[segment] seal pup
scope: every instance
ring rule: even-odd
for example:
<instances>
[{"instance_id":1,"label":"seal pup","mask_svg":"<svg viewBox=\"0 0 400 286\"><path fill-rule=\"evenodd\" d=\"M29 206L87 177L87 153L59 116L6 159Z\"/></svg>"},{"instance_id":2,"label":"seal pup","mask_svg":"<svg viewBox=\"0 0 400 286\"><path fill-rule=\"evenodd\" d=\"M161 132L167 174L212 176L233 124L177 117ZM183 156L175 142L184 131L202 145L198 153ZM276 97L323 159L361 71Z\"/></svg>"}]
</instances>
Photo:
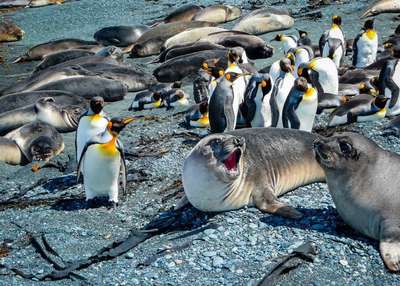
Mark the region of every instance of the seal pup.
<instances>
[{"instance_id":1,"label":"seal pup","mask_svg":"<svg viewBox=\"0 0 400 286\"><path fill-rule=\"evenodd\" d=\"M374 22L374 19L369 19L364 24L363 31L357 35L353 43L353 51L352 64L357 68L363 68L375 62L378 48L378 36L376 31L373 26Z\"/></svg>"},{"instance_id":2,"label":"seal pup","mask_svg":"<svg viewBox=\"0 0 400 286\"><path fill-rule=\"evenodd\" d=\"M23 30L10 20L0 21L0 42L10 42L17 41L21 40L25 33Z\"/></svg>"},{"instance_id":3,"label":"seal pup","mask_svg":"<svg viewBox=\"0 0 400 286\"><path fill-rule=\"evenodd\" d=\"M0 160L12 165L25 165L33 161L48 161L55 156L61 153L64 148L64 143L63 138L54 127L46 123L38 121L33 122L25 125L5 135L4 137L0 137L0 141L1 151Z\"/></svg>"},{"instance_id":4,"label":"seal pup","mask_svg":"<svg viewBox=\"0 0 400 286\"><path fill-rule=\"evenodd\" d=\"M238 7L230 5L212 5L207 7L206 7L196 13L192 19L194 21L204 21L216 23L223 23L235 20L241 16L241 9Z\"/></svg>"},{"instance_id":5,"label":"seal pup","mask_svg":"<svg viewBox=\"0 0 400 286\"><path fill-rule=\"evenodd\" d=\"M64 105L56 102L54 98L50 97L43 97L38 99L34 105L29 105L21 108L8 111L0 114L0 135L4 135L9 132L18 128L28 123L38 120L53 126L60 132L70 132L76 130L79 118L84 111L83 106L75 105Z\"/></svg>"},{"instance_id":6,"label":"seal pup","mask_svg":"<svg viewBox=\"0 0 400 286\"><path fill-rule=\"evenodd\" d=\"M150 27L143 25L136 25L132 26L113 26L105 27L99 30L94 33L93 38L100 44L105 46L128 47L137 41L141 35L150 29Z\"/></svg>"},{"instance_id":7,"label":"seal pup","mask_svg":"<svg viewBox=\"0 0 400 286\"><path fill-rule=\"evenodd\" d=\"M217 25L214 23L202 21L193 21L191 22L174 22L165 24L161 24L152 28L143 34L141 36L135 43L130 53L130 57L145 57L158 54L160 53L163 43L169 38L179 33L188 29L198 28L203 27L211 27Z\"/></svg>"},{"instance_id":8,"label":"seal pup","mask_svg":"<svg viewBox=\"0 0 400 286\"><path fill-rule=\"evenodd\" d=\"M199 210L207 212L219 212L237 209L247 206L254 206L264 212L291 218L299 218L303 215L298 211L277 199L284 194L301 186L316 182L321 182L325 180L324 172L315 159L312 147L313 142L317 137L313 134L299 130L272 128L250 128L232 131L222 134L212 134L202 139L192 150L185 159L182 176L183 185L186 197L179 202L177 208L181 207L186 200Z\"/></svg>"},{"instance_id":9,"label":"seal pup","mask_svg":"<svg viewBox=\"0 0 400 286\"><path fill-rule=\"evenodd\" d=\"M124 129L126 125L133 121L136 118L130 117L126 118L112 118L109 122L105 131L94 138L87 142L83 150L78 164L77 179L79 182L81 172L84 180L84 187L87 205L90 208L96 206L94 198L102 196L108 196L109 202L113 207L117 205L119 200L118 196L119 182L121 176L123 194L126 189L126 181L127 171L123 146L118 137L119 133Z\"/></svg>"},{"instance_id":10,"label":"seal pup","mask_svg":"<svg viewBox=\"0 0 400 286\"><path fill-rule=\"evenodd\" d=\"M291 90L285 102L282 112L282 119L284 128L288 128L297 129L309 132L311 132L313 127L316 114L318 106L318 94L316 89L310 85L304 77L300 77L295 80L294 85Z\"/></svg>"},{"instance_id":11,"label":"seal pup","mask_svg":"<svg viewBox=\"0 0 400 286\"><path fill-rule=\"evenodd\" d=\"M244 32L255 35L258 35L274 31L283 30L291 28L294 24L294 20L287 9L278 9L271 7L259 9L253 11L247 15L241 18L239 21L232 29L233 30Z\"/></svg>"},{"instance_id":12,"label":"seal pup","mask_svg":"<svg viewBox=\"0 0 400 286\"><path fill-rule=\"evenodd\" d=\"M382 149L370 139L355 133L340 133L329 138L320 138L314 142L315 157L325 172L328 188L340 217L348 224L355 229L368 237L379 240L379 248L381 256L387 268L391 271L400 272L400 230L399 226L400 208L400 200L397 187L400 182L397 171L400 164L400 155Z\"/></svg>"},{"instance_id":13,"label":"seal pup","mask_svg":"<svg viewBox=\"0 0 400 286\"><path fill-rule=\"evenodd\" d=\"M42 60L45 55L56 52L64 50L80 48L85 47L95 47L98 45L97 42L92 41L88 41L77 39L67 38L69 39L64 39L52 41L40 44L35 46L31 48L23 55L18 58L14 61L15 63L19 62L39 60Z\"/></svg>"},{"instance_id":14,"label":"seal pup","mask_svg":"<svg viewBox=\"0 0 400 286\"><path fill-rule=\"evenodd\" d=\"M377 15L383 13L396 13L400 12L400 1L398 0L378 0L374 2L365 10L366 11L362 14L361 18L363 18Z\"/></svg>"}]
</instances>

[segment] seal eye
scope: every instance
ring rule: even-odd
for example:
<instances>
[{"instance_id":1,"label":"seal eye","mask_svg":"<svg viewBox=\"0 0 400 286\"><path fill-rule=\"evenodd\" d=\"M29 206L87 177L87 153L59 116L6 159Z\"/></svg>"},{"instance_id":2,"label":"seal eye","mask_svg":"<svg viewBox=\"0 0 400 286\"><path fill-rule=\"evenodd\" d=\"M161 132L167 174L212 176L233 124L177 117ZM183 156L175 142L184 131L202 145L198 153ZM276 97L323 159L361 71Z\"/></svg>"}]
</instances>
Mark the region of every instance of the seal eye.
<instances>
[{"instance_id":1,"label":"seal eye","mask_svg":"<svg viewBox=\"0 0 400 286\"><path fill-rule=\"evenodd\" d=\"M340 151L345 155L350 155L352 152L353 148L351 144L344 142L339 142Z\"/></svg>"}]
</instances>

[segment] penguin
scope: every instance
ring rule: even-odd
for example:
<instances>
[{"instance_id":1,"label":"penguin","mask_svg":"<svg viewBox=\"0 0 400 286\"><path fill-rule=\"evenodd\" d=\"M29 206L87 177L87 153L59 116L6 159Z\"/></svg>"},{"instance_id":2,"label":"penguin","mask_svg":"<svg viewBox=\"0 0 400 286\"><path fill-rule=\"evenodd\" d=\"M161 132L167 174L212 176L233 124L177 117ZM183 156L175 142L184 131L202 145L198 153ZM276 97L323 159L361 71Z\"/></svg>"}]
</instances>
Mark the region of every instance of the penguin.
<instances>
[{"instance_id":1,"label":"penguin","mask_svg":"<svg viewBox=\"0 0 400 286\"><path fill-rule=\"evenodd\" d=\"M388 98L381 96L374 97L370 95L361 94L363 95L356 96L334 110L331 114L329 118L328 125L329 127L357 122L361 122L372 121L383 119L386 115L387 111L386 105L387 105Z\"/></svg>"},{"instance_id":2,"label":"penguin","mask_svg":"<svg viewBox=\"0 0 400 286\"><path fill-rule=\"evenodd\" d=\"M129 110L138 111L150 109L163 107L163 103L161 95L161 93L159 92L144 91L137 94L136 95L129 109ZM172 89L166 89L168 90L163 90L165 94L165 92L168 92Z\"/></svg>"},{"instance_id":3,"label":"penguin","mask_svg":"<svg viewBox=\"0 0 400 286\"><path fill-rule=\"evenodd\" d=\"M343 47L345 47L346 43L345 39L344 34L341 27L342 23L342 20L340 16L333 16L332 19L332 24L329 30L325 31L320 38L319 43L320 54L324 57L326 57L323 52L328 39L333 38L339 39L342 43ZM330 49L326 50L329 51L329 50Z\"/></svg>"},{"instance_id":4,"label":"penguin","mask_svg":"<svg viewBox=\"0 0 400 286\"><path fill-rule=\"evenodd\" d=\"M301 64L298 69L298 75L304 77L317 89L318 93L318 107L317 114L319 114L325 109L329 109L338 107L345 99L339 95L339 85L337 68L334 62L329 58L313 58L310 62Z\"/></svg>"},{"instance_id":5,"label":"penguin","mask_svg":"<svg viewBox=\"0 0 400 286\"><path fill-rule=\"evenodd\" d=\"M222 77L225 73L225 69L221 67L218 66L215 62L205 61L202 65L202 69L210 75L210 79L208 85L208 93L209 95L208 100L210 100L210 98L214 91L217 85L218 81L218 79Z\"/></svg>"},{"instance_id":6,"label":"penguin","mask_svg":"<svg viewBox=\"0 0 400 286\"><path fill-rule=\"evenodd\" d=\"M273 63L270 68L269 70L269 74L273 82L275 82L281 73L282 72L280 63L283 58L281 58ZM293 50L291 50L287 53L286 58L290 60L290 63L293 70L293 74L295 75L294 71L295 63L295 56L292 51ZM265 73L264 69L259 72L261 73Z\"/></svg>"},{"instance_id":7,"label":"penguin","mask_svg":"<svg viewBox=\"0 0 400 286\"><path fill-rule=\"evenodd\" d=\"M204 101L199 104L196 105L188 111L187 115L185 117L186 124L188 127L199 128L209 128L210 126L209 118L208 113L208 101Z\"/></svg>"},{"instance_id":8,"label":"penguin","mask_svg":"<svg viewBox=\"0 0 400 286\"><path fill-rule=\"evenodd\" d=\"M212 76L210 75L208 71L201 69L197 72L197 75L193 81L193 95L195 103L198 104L205 101L209 102L208 101L210 97L210 91L209 86L211 82L211 80L213 80Z\"/></svg>"},{"instance_id":9,"label":"penguin","mask_svg":"<svg viewBox=\"0 0 400 286\"><path fill-rule=\"evenodd\" d=\"M325 57L332 59L338 69L339 69L345 54L345 47L343 43L340 39L336 38L328 38L324 46L322 56Z\"/></svg>"},{"instance_id":10,"label":"penguin","mask_svg":"<svg viewBox=\"0 0 400 286\"><path fill-rule=\"evenodd\" d=\"M388 107L389 109L387 115L394 116L400 114L400 103L399 99L400 87L400 70L399 59L388 59L384 65L379 75L378 83L379 89L379 94L384 96L389 99L389 103Z\"/></svg>"},{"instance_id":11,"label":"penguin","mask_svg":"<svg viewBox=\"0 0 400 286\"><path fill-rule=\"evenodd\" d=\"M210 99L209 106L209 117L210 127L211 133L221 133L227 131L231 131L235 129L239 107L239 105L235 106L235 104L238 104L238 99L235 100L235 92L234 83L244 75L233 72L226 72L223 77L220 78L216 87Z\"/></svg>"},{"instance_id":12,"label":"penguin","mask_svg":"<svg viewBox=\"0 0 400 286\"><path fill-rule=\"evenodd\" d=\"M296 48L290 50L288 54L289 55L293 54L294 58L294 69L295 75L297 78L297 71L299 66L304 63L309 61L314 58L314 53L311 47L307 46L300 46Z\"/></svg>"},{"instance_id":13,"label":"penguin","mask_svg":"<svg viewBox=\"0 0 400 286\"><path fill-rule=\"evenodd\" d=\"M126 187L126 178L127 172L125 160L124 151L122 144L118 139L118 135L124 128L128 124L137 118L131 117L126 118L112 118L109 122L106 130L86 143L78 164L78 181L81 172L83 175L84 185L87 207L89 208L96 207L96 203L95 198L104 196L108 196L108 203L114 208L118 203L118 199L119 179L121 174L122 188L124 194Z\"/></svg>"},{"instance_id":14,"label":"penguin","mask_svg":"<svg viewBox=\"0 0 400 286\"><path fill-rule=\"evenodd\" d=\"M274 127L279 127L279 128L283 127L282 120L282 111L288 95L290 91L294 84L295 78L293 74L293 69L290 60L285 58L280 61L281 70L280 74L274 83L273 89L270 100L270 103L272 115L272 121L271 126Z\"/></svg>"},{"instance_id":15,"label":"penguin","mask_svg":"<svg viewBox=\"0 0 400 286\"><path fill-rule=\"evenodd\" d=\"M79 162L82 152L87 142L91 140L94 137L100 134L106 130L109 120L105 115L103 111L104 103L104 98L97 96L91 99L90 102L88 111L82 115L79 121L75 138L75 144L76 158L77 162Z\"/></svg>"},{"instance_id":16,"label":"penguin","mask_svg":"<svg viewBox=\"0 0 400 286\"><path fill-rule=\"evenodd\" d=\"M377 54L378 48L378 36L376 30L374 30L374 19L370 19L365 22L362 33L358 34L353 43L353 52L352 63L354 67L359 68L363 68L375 62Z\"/></svg>"},{"instance_id":17,"label":"penguin","mask_svg":"<svg viewBox=\"0 0 400 286\"><path fill-rule=\"evenodd\" d=\"M255 127L270 127L272 123L270 100L273 85L271 77L267 74L256 74L251 77L247 86L245 94L245 98L243 103L240 108L248 126Z\"/></svg>"},{"instance_id":18,"label":"penguin","mask_svg":"<svg viewBox=\"0 0 400 286\"><path fill-rule=\"evenodd\" d=\"M294 85L291 90L284 105L282 113L283 128L288 128L297 129L309 132L311 132L313 127L314 122L318 106L318 94L316 89L310 85L304 77L300 77L295 80Z\"/></svg>"},{"instance_id":19,"label":"penguin","mask_svg":"<svg viewBox=\"0 0 400 286\"><path fill-rule=\"evenodd\" d=\"M308 35L308 32L297 29L297 30L299 34L299 40L298 38L297 45L300 46L312 46L312 42Z\"/></svg>"},{"instance_id":20,"label":"penguin","mask_svg":"<svg viewBox=\"0 0 400 286\"><path fill-rule=\"evenodd\" d=\"M179 107L188 106L189 102L187 96L183 90L181 89L172 89L172 90L165 92L162 95L161 93L162 101L166 103L165 104L167 108L167 110L172 108Z\"/></svg>"},{"instance_id":21,"label":"penguin","mask_svg":"<svg viewBox=\"0 0 400 286\"><path fill-rule=\"evenodd\" d=\"M293 48L297 47L297 41L298 41L297 37L293 35L288 35L278 34L271 40L276 41L283 42L284 54L286 55L289 50Z\"/></svg>"}]
</instances>

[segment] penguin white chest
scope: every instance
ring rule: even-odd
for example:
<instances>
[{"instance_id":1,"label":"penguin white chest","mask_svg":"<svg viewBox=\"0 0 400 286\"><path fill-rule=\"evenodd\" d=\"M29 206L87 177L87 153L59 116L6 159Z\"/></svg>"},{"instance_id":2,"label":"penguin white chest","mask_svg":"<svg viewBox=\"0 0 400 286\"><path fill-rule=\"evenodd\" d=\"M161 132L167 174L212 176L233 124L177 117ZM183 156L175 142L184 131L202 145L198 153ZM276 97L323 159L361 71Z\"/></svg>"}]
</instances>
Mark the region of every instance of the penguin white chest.
<instances>
[{"instance_id":1,"label":"penguin white chest","mask_svg":"<svg viewBox=\"0 0 400 286\"><path fill-rule=\"evenodd\" d=\"M262 89L258 89L257 95L255 99L256 107L256 112L254 118L251 123L252 128L253 127L270 127L272 123L271 110L269 101L270 101L271 92L267 94L263 97Z\"/></svg>"},{"instance_id":2,"label":"penguin white chest","mask_svg":"<svg viewBox=\"0 0 400 286\"><path fill-rule=\"evenodd\" d=\"M359 39L357 43L357 60L356 67L358 68L362 68L367 66L375 62L377 53L378 45L378 39L376 35L370 39L367 34L368 33L364 33Z\"/></svg>"},{"instance_id":3,"label":"penguin white chest","mask_svg":"<svg viewBox=\"0 0 400 286\"><path fill-rule=\"evenodd\" d=\"M276 95L276 101L279 112L279 120L277 125L278 129L283 127L282 116L282 111L287 98L290 91L294 84L295 79L293 75L290 73L286 73L284 77L277 87L275 87L279 89Z\"/></svg>"},{"instance_id":4,"label":"penguin white chest","mask_svg":"<svg viewBox=\"0 0 400 286\"><path fill-rule=\"evenodd\" d=\"M296 114L298 117L300 121L300 126L299 130L308 131L306 132L311 132L312 130L318 106L318 98L317 93L315 89L311 89L310 91L305 93L301 102L296 110Z\"/></svg>"},{"instance_id":5,"label":"penguin white chest","mask_svg":"<svg viewBox=\"0 0 400 286\"><path fill-rule=\"evenodd\" d=\"M82 152L87 142L91 141L94 137L102 133L107 128L108 120L105 118L100 116L92 118L85 116L80 121L78 127L76 137L77 135L77 161L79 162Z\"/></svg>"},{"instance_id":6,"label":"penguin white chest","mask_svg":"<svg viewBox=\"0 0 400 286\"><path fill-rule=\"evenodd\" d=\"M121 161L121 157L118 150L104 144L94 144L88 148L83 159L84 187L86 196L86 200L92 199L95 197L104 196L108 196L110 201L118 202L118 186Z\"/></svg>"}]
</instances>

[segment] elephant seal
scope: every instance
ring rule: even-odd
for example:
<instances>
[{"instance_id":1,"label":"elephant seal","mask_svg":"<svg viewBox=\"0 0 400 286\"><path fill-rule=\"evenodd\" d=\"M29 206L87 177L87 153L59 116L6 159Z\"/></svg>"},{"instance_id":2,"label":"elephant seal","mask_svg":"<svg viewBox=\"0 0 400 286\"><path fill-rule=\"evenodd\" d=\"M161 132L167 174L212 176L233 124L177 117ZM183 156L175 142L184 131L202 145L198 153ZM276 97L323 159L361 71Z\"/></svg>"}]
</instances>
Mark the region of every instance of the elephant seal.
<instances>
[{"instance_id":1,"label":"elephant seal","mask_svg":"<svg viewBox=\"0 0 400 286\"><path fill-rule=\"evenodd\" d=\"M67 91L86 99L90 99L95 96L99 96L103 97L106 102L111 102L118 101L123 99L127 93L127 86L122 82L104 78L87 76L82 76L84 77L79 77L59 80L47 84L40 87L35 90L56 90Z\"/></svg>"},{"instance_id":2,"label":"elephant seal","mask_svg":"<svg viewBox=\"0 0 400 286\"><path fill-rule=\"evenodd\" d=\"M217 25L214 23L202 21L193 21L191 22L176 22L164 24L161 24L152 28L143 34L135 43L131 51L130 56L133 57L144 57L152 55L159 54L162 46L167 39L175 35L188 29L191 29L203 27L211 27Z\"/></svg>"},{"instance_id":3,"label":"elephant seal","mask_svg":"<svg viewBox=\"0 0 400 286\"><path fill-rule=\"evenodd\" d=\"M98 46L97 42L91 41L87 41L78 39L74 39L68 38L70 39L64 39L52 41L40 44L35 46L31 48L23 55L18 58L14 61L15 63L19 62L39 60L42 60L45 55L64 50L80 48L85 47L93 47L93 48Z\"/></svg>"},{"instance_id":4,"label":"elephant seal","mask_svg":"<svg viewBox=\"0 0 400 286\"><path fill-rule=\"evenodd\" d=\"M16 24L9 20L5 20L5 21L0 22L0 42L8 42L17 41L21 40L25 32L19 27Z\"/></svg>"},{"instance_id":5,"label":"elephant seal","mask_svg":"<svg viewBox=\"0 0 400 286\"><path fill-rule=\"evenodd\" d=\"M230 5L213 5L205 8L198 12L193 18L194 21L204 21L218 23L223 23L235 20L241 16L241 9L238 7Z\"/></svg>"},{"instance_id":6,"label":"elephant seal","mask_svg":"<svg viewBox=\"0 0 400 286\"><path fill-rule=\"evenodd\" d=\"M64 142L62 137L52 125L38 121L36 121L25 125L9 133L4 137L0 137L0 148L2 152L0 152L0 161L13 165L25 165L33 161L48 161L53 157L61 153L64 148Z\"/></svg>"},{"instance_id":7,"label":"elephant seal","mask_svg":"<svg viewBox=\"0 0 400 286\"><path fill-rule=\"evenodd\" d=\"M320 182L325 180L324 172L314 157L313 148L313 142L317 137L313 134L299 130L272 128L252 128L237 130L225 133L209 135L201 140L192 150L187 157L184 163L182 179L186 198L197 209L208 212L217 212L237 209L247 206L256 206L260 211L292 218L298 218L303 215L298 211L277 199L277 197L297 188L315 182ZM185 198L183 198L178 207L183 205Z\"/></svg>"},{"instance_id":8,"label":"elephant seal","mask_svg":"<svg viewBox=\"0 0 400 286\"><path fill-rule=\"evenodd\" d=\"M187 4L178 8L165 17L163 21L164 23L179 22L185 22L192 21L193 17L200 11L204 8L197 5L191 4Z\"/></svg>"},{"instance_id":9,"label":"elephant seal","mask_svg":"<svg viewBox=\"0 0 400 286\"><path fill-rule=\"evenodd\" d=\"M0 135L4 135L11 131L36 120L47 123L55 127L60 132L70 132L76 130L80 116L85 112L85 108L78 105L64 105L57 103L53 97L43 97L38 99L35 104L27 106L0 114Z\"/></svg>"},{"instance_id":10,"label":"elephant seal","mask_svg":"<svg viewBox=\"0 0 400 286\"><path fill-rule=\"evenodd\" d=\"M81 97L66 91L52 90L48 90L44 91L35 91L16 93L5 95L0 97L0 114L7 112L11 110L22 108L27 106L32 105L40 98L47 97L52 97L56 103L64 106L69 105L81 106L85 108L87 105L87 101Z\"/></svg>"},{"instance_id":11,"label":"elephant seal","mask_svg":"<svg viewBox=\"0 0 400 286\"><path fill-rule=\"evenodd\" d=\"M28 6L31 7L41 7L50 5L61 4L62 4L66 1L64 0L30 0Z\"/></svg>"},{"instance_id":12,"label":"elephant seal","mask_svg":"<svg viewBox=\"0 0 400 286\"><path fill-rule=\"evenodd\" d=\"M378 0L371 4L365 11L362 15L361 18L363 18L377 15L383 13L396 13L400 12L400 1L398 0Z\"/></svg>"},{"instance_id":13,"label":"elephant seal","mask_svg":"<svg viewBox=\"0 0 400 286\"><path fill-rule=\"evenodd\" d=\"M289 11L285 9L278 9L270 7L252 11L251 13L240 19L240 21L231 29L233 30L240 31L255 35L258 35L274 31L283 30L291 28L294 24L294 19L290 15Z\"/></svg>"},{"instance_id":14,"label":"elephant seal","mask_svg":"<svg viewBox=\"0 0 400 286\"><path fill-rule=\"evenodd\" d=\"M115 26L105 27L96 32L93 37L100 44L106 46L127 47L137 41L140 36L144 33L150 29L150 27L143 25L137 25L133 26Z\"/></svg>"},{"instance_id":15,"label":"elephant seal","mask_svg":"<svg viewBox=\"0 0 400 286\"><path fill-rule=\"evenodd\" d=\"M71 49L69 50L61 51L45 55L43 58L42 62L39 63L36 67L34 72L37 72L45 69L49 67L54 66L60 63L61 63L78 58L95 55L95 53L91 51L87 50L79 49Z\"/></svg>"},{"instance_id":16,"label":"elephant seal","mask_svg":"<svg viewBox=\"0 0 400 286\"><path fill-rule=\"evenodd\" d=\"M400 164L400 155L382 149L370 139L355 133L340 133L328 138L319 138L314 144L315 156L326 174L326 179L330 193L339 214L346 223L366 236L380 241L380 253L385 264L390 271L400 271L400 198L398 194L398 186L400 182L398 171Z\"/></svg>"},{"instance_id":17,"label":"elephant seal","mask_svg":"<svg viewBox=\"0 0 400 286\"><path fill-rule=\"evenodd\" d=\"M190 54L196 52L207 50L222 50L227 49L223 46L207 42L195 42L197 43L182 45L177 45L165 50L159 55L158 59L157 59L150 63L156 63L160 62L162 63L170 59L180 56Z\"/></svg>"}]
</instances>

